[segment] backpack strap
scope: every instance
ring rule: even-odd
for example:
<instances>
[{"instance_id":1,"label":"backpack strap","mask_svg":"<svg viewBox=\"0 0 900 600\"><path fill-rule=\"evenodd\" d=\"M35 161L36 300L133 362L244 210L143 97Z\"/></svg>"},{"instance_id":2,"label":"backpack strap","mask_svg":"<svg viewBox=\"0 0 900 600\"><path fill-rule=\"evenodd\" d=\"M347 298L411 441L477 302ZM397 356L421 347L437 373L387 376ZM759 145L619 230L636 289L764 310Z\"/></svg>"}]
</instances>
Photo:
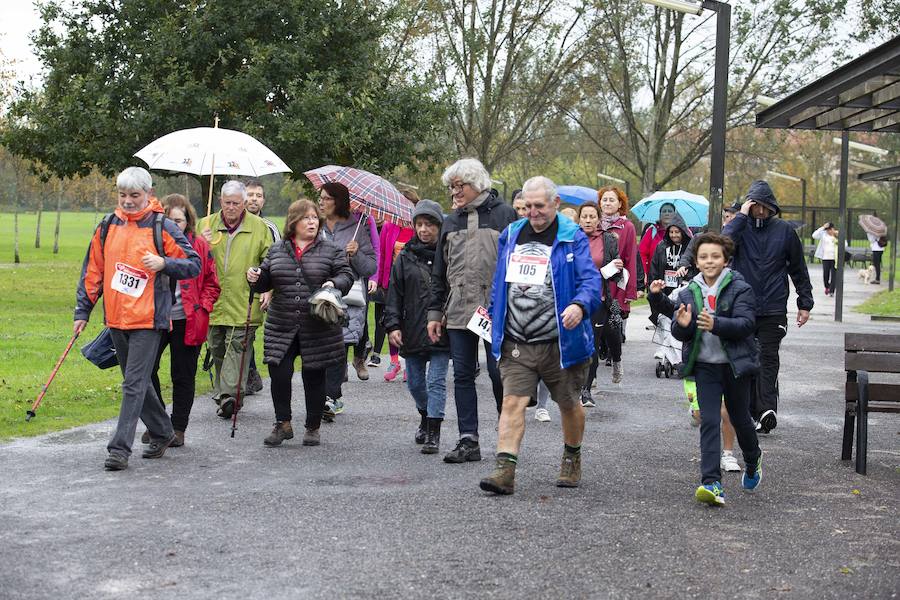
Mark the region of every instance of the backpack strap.
<instances>
[{"instance_id":1,"label":"backpack strap","mask_svg":"<svg viewBox=\"0 0 900 600\"><path fill-rule=\"evenodd\" d=\"M162 213L154 213L153 234L154 245L159 256L165 257L165 253L162 232L165 215ZM114 213L108 213L101 221L99 225L100 233L101 248L105 248L105 243L111 222L115 215Z\"/></svg>"}]
</instances>

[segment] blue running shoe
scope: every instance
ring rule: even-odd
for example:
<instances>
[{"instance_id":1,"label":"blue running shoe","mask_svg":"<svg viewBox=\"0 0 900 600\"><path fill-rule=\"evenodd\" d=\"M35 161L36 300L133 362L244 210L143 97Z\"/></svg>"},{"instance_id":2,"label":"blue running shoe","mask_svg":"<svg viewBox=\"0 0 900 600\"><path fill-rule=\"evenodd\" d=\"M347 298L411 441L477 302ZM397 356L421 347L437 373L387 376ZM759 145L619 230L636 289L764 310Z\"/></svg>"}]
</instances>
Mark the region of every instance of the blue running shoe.
<instances>
[{"instance_id":1,"label":"blue running shoe","mask_svg":"<svg viewBox=\"0 0 900 600\"><path fill-rule=\"evenodd\" d=\"M695 494L695 498L700 502L708 504L712 506L723 506L725 503L725 494L720 482L717 481L711 484L705 484L698 487Z\"/></svg>"},{"instance_id":2,"label":"blue running shoe","mask_svg":"<svg viewBox=\"0 0 900 600\"><path fill-rule=\"evenodd\" d=\"M756 490L761 480L761 454L755 469L752 475L749 472L749 470L745 470L742 476L742 487L745 492L751 493Z\"/></svg>"}]
</instances>

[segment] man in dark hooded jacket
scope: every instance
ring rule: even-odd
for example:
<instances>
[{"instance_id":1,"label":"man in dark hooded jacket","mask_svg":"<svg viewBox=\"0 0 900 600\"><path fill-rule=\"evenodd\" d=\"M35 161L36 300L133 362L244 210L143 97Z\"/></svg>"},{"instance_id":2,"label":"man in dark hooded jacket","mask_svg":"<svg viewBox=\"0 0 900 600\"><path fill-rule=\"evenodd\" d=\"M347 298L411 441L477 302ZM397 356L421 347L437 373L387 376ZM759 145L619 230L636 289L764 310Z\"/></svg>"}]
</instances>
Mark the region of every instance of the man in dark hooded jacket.
<instances>
[{"instance_id":1,"label":"man in dark hooded jacket","mask_svg":"<svg viewBox=\"0 0 900 600\"><path fill-rule=\"evenodd\" d=\"M751 399L751 411L760 431L767 433L777 426L778 375L780 365L779 356L780 343L787 331L787 302L790 291L788 275L793 282L797 293L797 324L800 328L806 323L813 305L812 288L804 258L802 243L791 225L779 218L780 208L768 183L758 179L752 183L740 212L722 231L735 241L736 251L733 260L733 266L753 288L756 296L756 337L760 346L761 367Z\"/></svg>"}]
</instances>

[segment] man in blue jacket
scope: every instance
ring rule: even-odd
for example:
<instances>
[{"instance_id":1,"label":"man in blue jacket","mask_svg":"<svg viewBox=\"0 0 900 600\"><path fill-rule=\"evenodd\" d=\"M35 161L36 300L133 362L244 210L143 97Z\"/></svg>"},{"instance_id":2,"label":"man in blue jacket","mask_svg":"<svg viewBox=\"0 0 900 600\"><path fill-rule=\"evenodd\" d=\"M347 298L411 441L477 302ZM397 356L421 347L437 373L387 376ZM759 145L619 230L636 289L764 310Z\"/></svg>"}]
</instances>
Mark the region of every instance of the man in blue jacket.
<instances>
[{"instance_id":1,"label":"man in blue jacket","mask_svg":"<svg viewBox=\"0 0 900 600\"><path fill-rule=\"evenodd\" d=\"M598 308L601 299L600 275L592 261L587 237L573 221L558 212L560 200L554 182L538 175L525 182L522 193L526 204L526 217L508 225L499 238L498 259L493 281L490 312L492 321L492 353L498 361L503 387L503 405L500 417L496 465L492 474L480 482L481 489L498 494L513 494L518 451L524 432L525 412L539 380L543 380L561 412L564 447L562 463L557 485L561 487L578 487L581 475L581 447L585 418L579 394L593 353L593 335L589 316Z\"/></svg>"},{"instance_id":2,"label":"man in blue jacket","mask_svg":"<svg viewBox=\"0 0 900 600\"><path fill-rule=\"evenodd\" d=\"M787 303L790 291L788 276L793 281L797 296L797 324L800 328L807 322L813 305L812 288L804 258L802 243L791 225L779 218L780 208L772 190L766 181L758 180L752 183L739 213L723 230L723 234L732 238L736 247L733 266L751 286L756 296L757 305L755 334L760 346L761 369L756 379L751 398L751 413L758 424L757 429L767 434L777 426L778 377L780 344L787 331Z\"/></svg>"}]
</instances>

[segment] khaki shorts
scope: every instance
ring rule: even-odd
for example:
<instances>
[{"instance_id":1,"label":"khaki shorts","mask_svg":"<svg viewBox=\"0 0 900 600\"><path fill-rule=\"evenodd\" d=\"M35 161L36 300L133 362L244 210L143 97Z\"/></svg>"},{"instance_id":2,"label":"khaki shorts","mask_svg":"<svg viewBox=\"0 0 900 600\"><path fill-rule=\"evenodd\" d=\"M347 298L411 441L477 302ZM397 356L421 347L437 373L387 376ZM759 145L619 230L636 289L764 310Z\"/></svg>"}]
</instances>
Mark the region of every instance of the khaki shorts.
<instances>
[{"instance_id":1,"label":"khaki shorts","mask_svg":"<svg viewBox=\"0 0 900 600\"><path fill-rule=\"evenodd\" d=\"M590 360L564 369L560 365L560 355L558 341L527 344L506 340L502 344L500 359L498 365L500 371L504 395L531 397L535 395L538 381L543 380L549 391L552 399L560 406L571 406L580 401L581 388L585 383ZM511 353L516 346L520 355L514 358Z\"/></svg>"}]
</instances>

